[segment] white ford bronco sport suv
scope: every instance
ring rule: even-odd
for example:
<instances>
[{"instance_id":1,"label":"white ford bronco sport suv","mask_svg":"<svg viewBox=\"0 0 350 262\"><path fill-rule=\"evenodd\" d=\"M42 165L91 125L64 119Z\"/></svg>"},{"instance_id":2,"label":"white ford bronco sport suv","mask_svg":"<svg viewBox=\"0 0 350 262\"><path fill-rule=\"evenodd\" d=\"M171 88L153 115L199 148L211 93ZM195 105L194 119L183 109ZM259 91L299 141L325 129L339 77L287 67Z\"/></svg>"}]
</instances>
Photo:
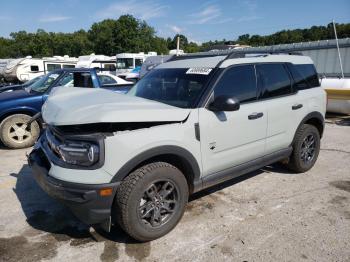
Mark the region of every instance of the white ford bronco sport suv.
<instances>
[{"instance_id":1,"label":"white ford bronco sport suv","mask_svg":"<svg viewBox=\"0 0 350 262\"><path fill-rule=\"evenodd\" d=\"M49 97L42 110L42 116L47 126L28 158L34 176L40 186L50 195L66 204L78 218L89 225L98 225L108 231L112 224L119 224L124 231L137 240L148 241L161 237L173 229L182 217L190 194L281 160L296 172L305 172L314 166L320 150L320 139L323 133L326 102L325 92L321 89L316 71L311 58L299 55L277 54L248 54L238 51L225 55L196 55L176 57L152 70L125 95L113 93L102 89L59 89Z\"/></svg>"}]
</instances>

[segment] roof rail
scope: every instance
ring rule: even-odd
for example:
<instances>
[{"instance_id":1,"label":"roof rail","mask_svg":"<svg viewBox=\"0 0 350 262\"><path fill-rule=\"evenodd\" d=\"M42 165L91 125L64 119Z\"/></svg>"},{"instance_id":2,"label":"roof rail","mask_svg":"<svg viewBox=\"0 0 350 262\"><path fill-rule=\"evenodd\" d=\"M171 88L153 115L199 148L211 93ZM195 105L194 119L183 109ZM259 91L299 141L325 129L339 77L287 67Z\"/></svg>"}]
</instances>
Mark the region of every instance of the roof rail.
<instances>
[{"instance_id":1,"label":"roof rail","mask_svg":"<svg viewBox=\"0 0 350 262\"><path fill-rule=\"evenodd\" d=\"M254 54L258 56L277 55L298 55L302 56L303 54L300 52L293 52L273 51L274 50L268 51L246 50L219 50L215 51L202 52L187 54L178 56L174 56L170 59L167 61L173 61L191 59L209 57L221 56L225 56L224 60L228 59L239 58L245 58L247 54L248 55L254 55Z\"/></svg>"},{"instance_id":2,"label":"roof rail","mask_svg":"<svg viewBox=\"0 0 350 262\"><path fill-rule=\"evenodd\" d=\"M234 51L226 57L229 59L230 58L239 58L246 57L246 55L257 55L261 56L274 55L296 55L300 56L304 55L300 52L292 52L274 51L254 51L247 50L243 51Z\"/></svg>"}]
</instances>

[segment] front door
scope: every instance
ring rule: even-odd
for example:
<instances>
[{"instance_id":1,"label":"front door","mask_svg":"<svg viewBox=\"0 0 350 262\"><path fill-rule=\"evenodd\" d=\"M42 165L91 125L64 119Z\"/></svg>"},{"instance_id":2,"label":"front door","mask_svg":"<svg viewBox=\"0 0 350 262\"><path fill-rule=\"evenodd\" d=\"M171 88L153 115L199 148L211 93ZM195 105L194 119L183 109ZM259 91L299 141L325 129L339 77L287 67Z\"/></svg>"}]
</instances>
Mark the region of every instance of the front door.
<instances>
[{"instance_id":1,"label":"front door","mask_svg":"<svg viewBox=\"0 0 350 262\"><path fill-rule=\"evenodd\" d=\"M213 95L214 99L219 96L226 95L237 98L241 103L239 111L223 112L214 112L204 108L199 108L199 118L202 158L203 176L208 175L245 163L263 156L264 154L265 141L267 128L267 116L266 107L264 103L257 100L258 95L257 88L256 74L254 65L243 65L239 66L233 66L226 69L225 70L214 88Z\"/></svg>"}]
</instances>

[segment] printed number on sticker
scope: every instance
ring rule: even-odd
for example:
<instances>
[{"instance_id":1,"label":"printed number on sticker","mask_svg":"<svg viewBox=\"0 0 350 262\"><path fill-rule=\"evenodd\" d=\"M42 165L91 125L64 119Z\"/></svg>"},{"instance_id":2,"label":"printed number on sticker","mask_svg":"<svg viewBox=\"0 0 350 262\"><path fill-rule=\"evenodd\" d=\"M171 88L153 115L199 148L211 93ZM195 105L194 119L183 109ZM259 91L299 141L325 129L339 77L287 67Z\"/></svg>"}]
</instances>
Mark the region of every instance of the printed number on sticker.
<instances>
[{"instance_id":1,"label":"printed number on sticker","mask_svg":"<svg viewBox=\"0 0 350 262\"><path fill-rule=\"evenodd\" d=\"M212 68L191 68L187 70L186 74L193 74L208 75L212 70Z\"/></svg>"}]
</instances>

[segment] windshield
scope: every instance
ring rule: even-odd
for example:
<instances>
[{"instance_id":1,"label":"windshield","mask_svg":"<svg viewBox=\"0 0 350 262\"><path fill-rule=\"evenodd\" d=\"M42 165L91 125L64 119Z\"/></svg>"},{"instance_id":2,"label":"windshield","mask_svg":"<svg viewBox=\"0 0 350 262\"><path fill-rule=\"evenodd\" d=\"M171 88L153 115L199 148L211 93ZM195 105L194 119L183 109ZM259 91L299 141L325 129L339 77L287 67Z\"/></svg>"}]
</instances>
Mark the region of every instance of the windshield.
<instances>
[{"instance_id":1,"label":"windshield","mask_svg":"<svg viewBox=\"0 0 350 262\"><path fill-rule=\"evenodd\" d=\"M43 75L39 76L38 76L28 81L23 84L25 86L30 86L31 85L40 79L43 78Z\"/></svg>"},{"instance_id":2,"label":"windshield","mask_svg":"<svg viewBox=\"0 0 350 262\"><path fill-rule=\"evenodd\" d=\"M158 69L150 72L142 79L138 83L134 85L128 93L128 95L131 95L161 102L170 105L182 108L192 108L202 92L205 84L210 74L198 74L188 69L178 68L176 69Z\"/></svg>"},{"instance_id":3,"label":"windshield","mask_svg":"<svg viewBox=\"0 0 350 262\"><path fill-rule=\"evenodd\" d=\"M59 74L57 73L50 73L46 75L46 76L35 82L28 87L29 89L29 90L42 93L46 91L48 89L52 82L54 82L59 76Z\"/></svg>"},{"instance_id":4,"label":"windshield","mask_svg":"<svg viewBox=\"0 0 350 262\"><path fill-rule=\"evenodd\" d=\"M133 58L117 58L117 69L131 69L135 68L133 66Z\"/></svg>"}]
</instances>

